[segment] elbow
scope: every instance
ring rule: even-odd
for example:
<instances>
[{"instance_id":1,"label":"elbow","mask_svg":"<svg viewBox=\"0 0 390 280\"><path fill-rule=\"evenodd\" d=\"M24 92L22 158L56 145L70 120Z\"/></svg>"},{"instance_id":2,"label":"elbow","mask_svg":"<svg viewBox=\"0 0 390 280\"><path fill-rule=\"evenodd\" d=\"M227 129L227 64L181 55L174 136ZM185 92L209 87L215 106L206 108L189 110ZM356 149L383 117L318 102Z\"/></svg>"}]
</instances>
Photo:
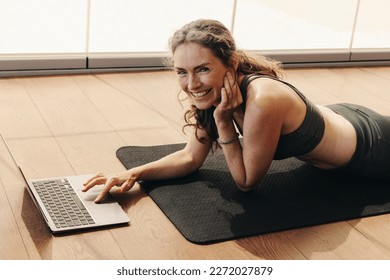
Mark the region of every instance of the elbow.
<instances>
[{"instance_id":1,"label":"elbow","mask_svg":"<svg viewBox=\"0 0 390 280\"><path fill-rule=\"evenodd\" d=\"M247 186L249 185L242 186L244 185L239 185L237 184L238 189L243 192L248 192L252 191L255 187L254 185L251 185Z\"/></svg>"},{"instance_id":2,"label":"elbow","mask_svg":"<svg viewBox=\"0 0 390 280\"><path fill-rule=\"evenodd\" d=\"M260 178L254 178L252 179L246 178L246 180L242 180L242 181L235 180L235 182L239 190L243 192L249 192L255 189L261 182L262 181L262 177Z\"/></svg>"},{"instance_id":3,"label":"elbow","mask_svg":"<svg viewBox=\"0 0 390 280\"><path fill-rule=\"evenodd\" d=\"M204 161L204 159L197 157L190 153L186 153L185 162L186 165L189 173L197 172L203 165Z\"/></svg>"},{"instance_id":4,"label":"elbow","mask_svg":"<svg viewBox=\"0 0 390 280\"><path fill-rule=\"evenodd\" d=\"M255 183L240 183L236 182L236 184L239 190L243 192L249 192L253 190L253 188L254 190L257 184Z\"/></svg>"}]
</instances>

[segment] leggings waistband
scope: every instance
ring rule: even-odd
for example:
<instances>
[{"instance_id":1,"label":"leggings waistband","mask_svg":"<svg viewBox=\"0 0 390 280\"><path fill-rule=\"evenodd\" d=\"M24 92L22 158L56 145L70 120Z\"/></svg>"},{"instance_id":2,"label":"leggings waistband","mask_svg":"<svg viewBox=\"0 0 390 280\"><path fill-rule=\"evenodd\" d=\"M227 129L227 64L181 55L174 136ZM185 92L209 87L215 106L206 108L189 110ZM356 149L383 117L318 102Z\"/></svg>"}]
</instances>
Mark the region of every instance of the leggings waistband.
<instances>
[{"instance_id":1,"label":"leggings waistband","mask_svg":"<svg viewBox=\"0 0 390 280\"><path fill-rule=\"evenodd\" d=\"M328 105L327 107L342 116L352 124L355 129L357 138L356 150L351 160L343 169L347 171L373 177L389 177L390 171L390 117L384 116L372 110L362 106L353 104L344 103L342 104L338 104Z\"/></svg>"}]
</instances>

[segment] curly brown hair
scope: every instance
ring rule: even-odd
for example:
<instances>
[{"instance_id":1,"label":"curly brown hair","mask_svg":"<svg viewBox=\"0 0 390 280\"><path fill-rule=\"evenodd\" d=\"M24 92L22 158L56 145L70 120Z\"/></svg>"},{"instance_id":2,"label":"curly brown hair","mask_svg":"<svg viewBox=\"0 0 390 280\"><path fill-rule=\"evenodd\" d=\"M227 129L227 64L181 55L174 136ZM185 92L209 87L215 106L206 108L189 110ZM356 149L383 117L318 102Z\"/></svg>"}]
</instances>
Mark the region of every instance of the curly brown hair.
<instances>
[{"instance_id":1,"label":"curly brown hair","mask_svg":"<svg viewBox=\"0 0 390 280\"><path fill-rule=\"evenodd\" d=\"M279 77L282 72L281 63L260 55L255 57L247 55L243 50L237 50L234 38L229 30L219 21L208 19L200 19L192 22L185 25L180 29L175 32L169 41L169 45L172 55L177 47L185 43L196 43L211 50L216 57L227 67L232 67L238 64L237 73L248 74L256 73L275 77ZM213 115L215 108L214 106L206 110L199 110L196 106L192 105L190 109L186 111L184 116L186 123L183 128L190 126L194 126L197 139L203 143L209 141L215 142L218 138L218 132ZM205 129L208 138L199 139L198 135L198 129ZM172 58L167 58L166 64L172 66L173 64ZM194 118L195 123L191 122Z\"/></svg>"}]
</instances>

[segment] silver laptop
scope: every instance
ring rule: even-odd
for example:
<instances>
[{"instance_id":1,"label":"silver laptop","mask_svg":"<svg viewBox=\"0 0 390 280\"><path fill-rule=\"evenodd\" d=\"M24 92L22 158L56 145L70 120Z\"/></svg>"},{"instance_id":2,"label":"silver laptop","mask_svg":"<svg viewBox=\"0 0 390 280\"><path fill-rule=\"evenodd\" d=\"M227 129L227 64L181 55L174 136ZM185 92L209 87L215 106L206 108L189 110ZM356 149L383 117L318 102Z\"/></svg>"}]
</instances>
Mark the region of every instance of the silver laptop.
<instances>
[{"instance_id":1,"label":"silver laptop","mask_svg":"<svg viewBox=\"0 0 390 280\"><path fill-rule=\"evenodd\" d=\"M97 204L93 201L104 186L97 186L91 189L87 192L82 192L83 184L92 175L81 175L41 179L27 180L21 168L13 154L0 130L0 135L3 142L14 162L17 168L26 182L28 191L38 209L41 213L50 229L54 233L65 232L105 226L125 224L129 224L129 218L118 203L109 195L101 203Z\"/></svg>"}]
</instances>

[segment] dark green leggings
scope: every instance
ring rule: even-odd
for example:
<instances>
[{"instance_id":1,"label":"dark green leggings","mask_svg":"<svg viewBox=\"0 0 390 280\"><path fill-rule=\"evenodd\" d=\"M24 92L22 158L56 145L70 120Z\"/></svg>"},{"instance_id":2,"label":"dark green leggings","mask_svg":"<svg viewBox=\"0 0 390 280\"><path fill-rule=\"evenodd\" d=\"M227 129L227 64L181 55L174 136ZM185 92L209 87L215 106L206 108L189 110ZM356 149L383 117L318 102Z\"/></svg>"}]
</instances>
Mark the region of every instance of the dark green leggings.
<instances>
[{"instance_id":1,"label":"dark green leggings","mask_svg":"<svg viewBox=\"0 0 390 280\"><path fill-rule=\"evenodd\" d=\"M357 138L357 147L352 159L343 169L349 172L375 178L383 178L390 179L390 117L379 114L370 109L358 105L342 103L344 104L338 104L328 105L327 107L342 116L350 122L356 130Z\"/></svg>"}]
</instances>

